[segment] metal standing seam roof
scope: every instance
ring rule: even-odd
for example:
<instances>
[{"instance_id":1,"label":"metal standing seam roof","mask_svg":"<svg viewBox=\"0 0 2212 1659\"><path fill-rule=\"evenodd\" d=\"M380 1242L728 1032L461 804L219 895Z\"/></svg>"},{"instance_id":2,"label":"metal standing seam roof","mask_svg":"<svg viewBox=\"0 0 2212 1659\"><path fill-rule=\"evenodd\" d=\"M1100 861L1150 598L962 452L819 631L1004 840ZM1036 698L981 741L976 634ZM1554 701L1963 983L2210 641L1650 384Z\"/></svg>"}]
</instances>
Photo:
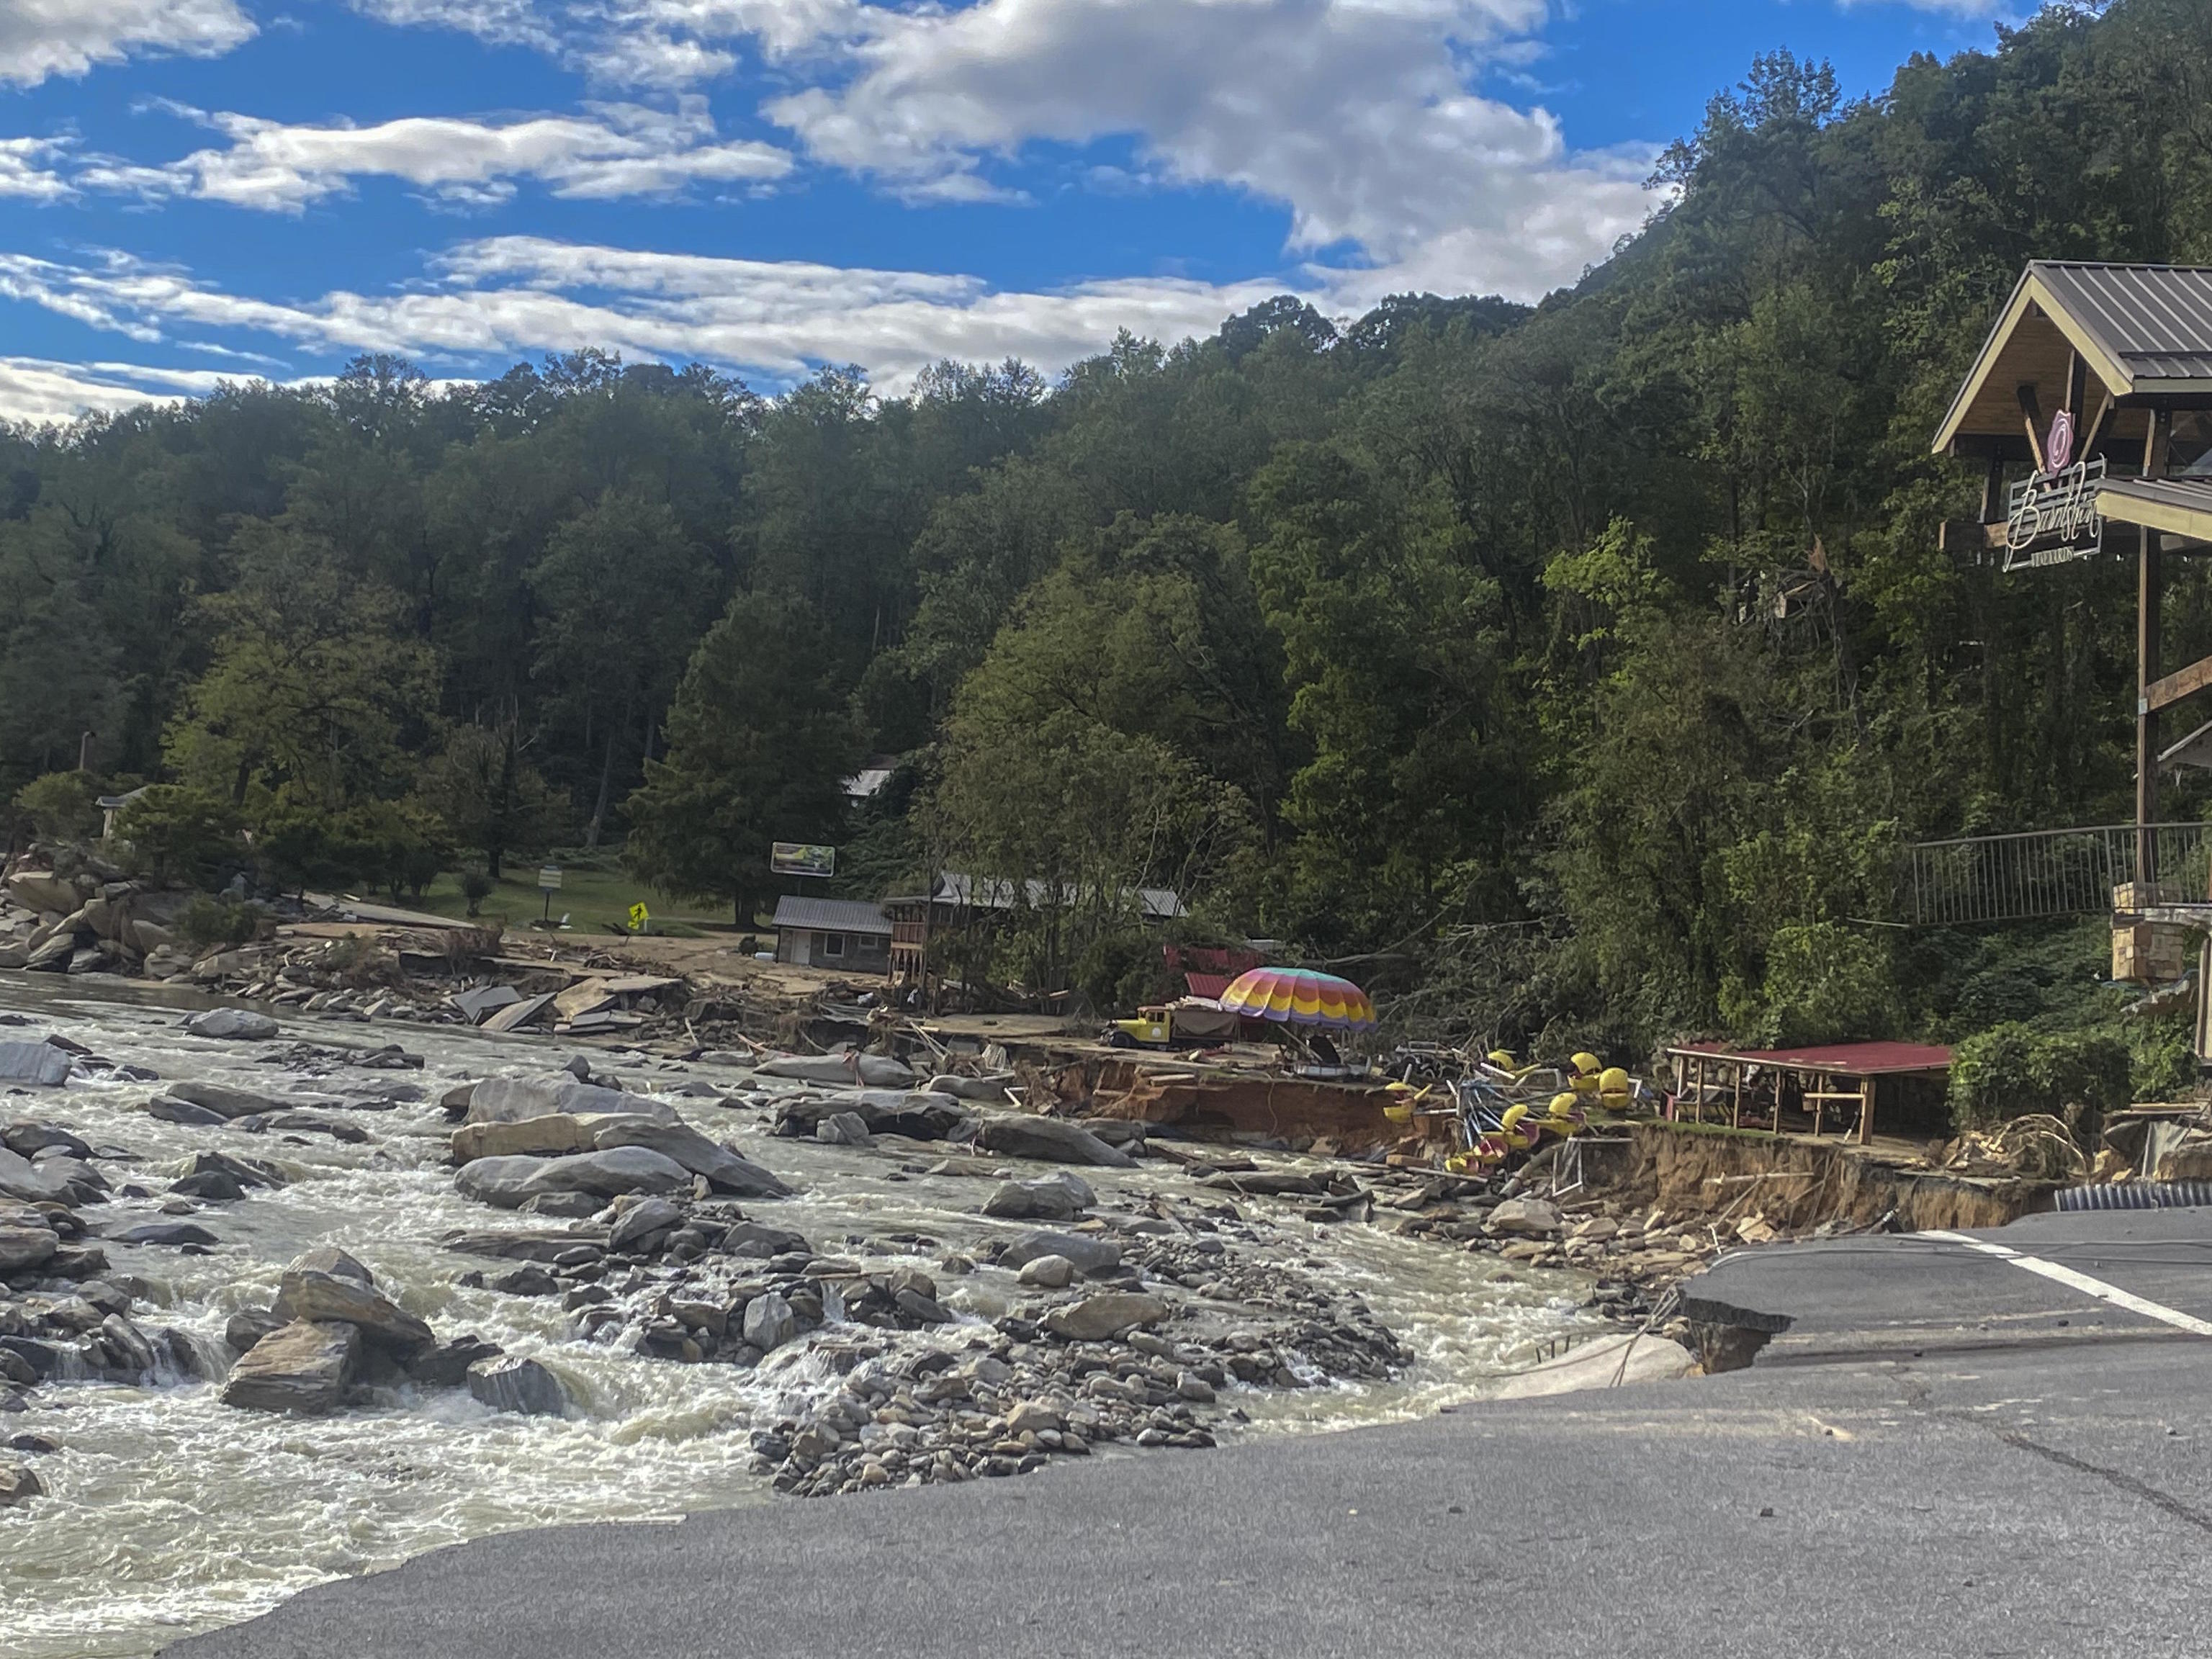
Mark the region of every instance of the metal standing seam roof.
<instances>
[{"instance_id":1,"label":"metal standing seam roof","mask_svg":"<svg viewBox=\"0 0 2212 1659\"><path fill-rule=\"evenodd\" d=\"M2212 478L2110 479L2098 489L2098 510L2109 520L2144 526L2202 541L2212 541Z\"/></svg>"},{"instance_id":2,"label":"metal standing seam roof","mask_svg":"<svg viewBox=\"0 0 2212 1659\"><path fill-rule=\"evenodd\" d=\"M2030 266L2060 304L2138 380L2212 380L2212 268L2039 261Z\"/></svg>"},{"instance_id":3,"label":"metal standing seam roof","mask_svg":"<svg viewBox=\"0 0 2212 1659\"><path fill-rule=\"evenodd\" d=\"M780 898L772 921L776 928L890 936L894 929L880 907L867 902L787 896Z\"/></svg>"},{"instance_id":4,"label":"metal standing seam roof","mask_svg":"<svg viewBox=\"0 0 2212 1659\"><path fill-rule=\"evenodd\" d=\"M1952 1063L1953 1051L1948 1047L1889 1042L1875 1042L1765 1050L1740 1049L1719 1042L1698 1042L1674 1045L1669 1052L1707 1056L1799 1071L1820 1072L1857 1077L1947 1071Z\"/></svg>"}]
</instances>

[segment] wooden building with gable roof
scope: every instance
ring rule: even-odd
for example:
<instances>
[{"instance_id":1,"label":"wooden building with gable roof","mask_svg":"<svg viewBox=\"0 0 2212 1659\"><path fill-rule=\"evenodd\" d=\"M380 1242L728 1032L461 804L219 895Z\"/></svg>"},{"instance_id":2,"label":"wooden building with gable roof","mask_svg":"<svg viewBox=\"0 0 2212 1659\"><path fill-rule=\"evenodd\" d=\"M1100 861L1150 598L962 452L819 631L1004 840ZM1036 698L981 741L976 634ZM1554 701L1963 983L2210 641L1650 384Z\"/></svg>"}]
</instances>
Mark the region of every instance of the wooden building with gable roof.
<instances>
[{"instance_id":1,"label":"wooden building with gable roof","mask_svg":"<svg viewBox=\"0 0 2212 1659\"><path fill-rule=\"evenodd\" d=\"M2212 549L2212 268L2042 261L2028 264L1935 436L1934 451L1981 464L1984 483L1978 522L1945 526L1945 547L2002 561L2005 570L2026 570L2102 556L2132 557L2138 566L2136 884L2120 920L2149 925L2212 921L2212 895L2179 896L2179 912L2157 890L2155 836L2159 768L2207 749L2204 727L2164 752L2156 741L2161 714L2212 686L2212 658L2167 672L2160 654L2165 556Z\"/></svg>"}]
</instances>

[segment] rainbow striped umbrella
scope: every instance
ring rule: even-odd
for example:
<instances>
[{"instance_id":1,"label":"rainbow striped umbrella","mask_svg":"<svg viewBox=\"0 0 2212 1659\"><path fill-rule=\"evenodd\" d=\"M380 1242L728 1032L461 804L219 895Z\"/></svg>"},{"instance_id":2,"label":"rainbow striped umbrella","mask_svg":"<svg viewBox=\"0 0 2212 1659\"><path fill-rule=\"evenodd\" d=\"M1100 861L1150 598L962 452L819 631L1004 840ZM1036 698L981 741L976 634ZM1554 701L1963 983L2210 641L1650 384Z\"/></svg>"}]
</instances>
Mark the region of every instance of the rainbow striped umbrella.
<instances>
[{"instance_id":1,"label":"rainbow striped umbrella","mask_svg":"<svg viewBox=\"0 0 2212 1659\"><path fill-rule=\"evenodd\" d=\"M1364 992L1346 980L1311 970L1263 968L1251 969L1233 981L1219 999L1223 1007L1249 1017L1304 1025L1369 1027L1377 1023L1372 1003Z\"/></svg>"}]
</instances>

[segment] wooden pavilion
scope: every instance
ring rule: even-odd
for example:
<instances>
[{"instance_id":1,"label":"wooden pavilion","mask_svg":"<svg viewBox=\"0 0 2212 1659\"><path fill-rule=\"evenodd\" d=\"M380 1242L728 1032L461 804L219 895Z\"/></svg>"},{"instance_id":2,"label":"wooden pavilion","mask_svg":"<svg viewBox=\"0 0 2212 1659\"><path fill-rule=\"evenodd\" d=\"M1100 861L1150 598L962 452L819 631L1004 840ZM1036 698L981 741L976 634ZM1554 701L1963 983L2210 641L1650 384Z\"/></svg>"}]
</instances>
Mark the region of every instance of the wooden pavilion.
<instances>
[{"instance_id":1,"label":"wooden pavilion","mask_svg":"<svg viewBox=\"0 0 2212 1659\"><path fill-rule=\"evenodd\" d=\"M1720 1042L1690 1042L1667 1048L1676 1083L1668 1115L1702 1123L1711 1109L1733 1128L1763 1127L1779 1136L1786 1111L1801 1112L1808 1121L1809 1133L1818 1138L1832 1109L1849 1113L1851 1135L1862 1146L1872 1138L1878 1086L1909 1079L1939 1083L1948 1077L1953 1051L1943 1047L1879 1041L1777 1049L1739 1049Z\"/></svg>"}]
</instances>

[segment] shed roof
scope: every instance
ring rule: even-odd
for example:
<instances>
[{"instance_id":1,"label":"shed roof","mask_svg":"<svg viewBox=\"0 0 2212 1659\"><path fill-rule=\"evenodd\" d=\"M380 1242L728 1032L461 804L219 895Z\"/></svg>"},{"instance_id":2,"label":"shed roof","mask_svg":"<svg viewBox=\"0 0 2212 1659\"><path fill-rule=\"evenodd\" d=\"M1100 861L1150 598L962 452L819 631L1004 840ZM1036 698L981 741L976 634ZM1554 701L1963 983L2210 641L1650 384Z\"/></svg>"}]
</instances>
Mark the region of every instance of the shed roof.
<instances>
[{"instance_id":1,"label":"shed roof","mask_svg":"<svg viewBox=\"0 0 2212 1659\"><path fill-rule=\"evenodd\" d=\"M2033 385L2044 410L2054 410L2063 403L2068 366L2077 351L2087 368L2088 381L2116 398L2160 393L2201 394L2212 387L2212 268L2035 260L2027 265L1939 428L1933 447L1941 453L1963 436L2012 438L2021 431L2016 386Z\"/></svg>"},{"instance_id":2,"label":"shed roof","mask_svg":"<svg viewBox=\"0 0 2212 1659\"><path fill-rule=\"evenodd\" d=\"M772 922L776 928L890 936L893 930L889 920L878 905L865 902L793 896L780 897Z\"/></svg>"},{"instance_id":3,"label":"shed roof","mask_svg":"<svg viewBox=\"0 0 2212 1659\"><path fill-rule=\"evenodd\" d=\"M2212 542L2212 478L2181 477L2156 479L2117 479L2106 482L2098 490L2098 508L2104 517L2202 541Z\"/></svg>"},{"instance_id":4,"label":"shed roof","mask_svg":"<svg viewBox=\"0 0 2212 1659\"><path fill-rule=\"evenodd\" d=\"M1875 1042L1771 1049L1744 1049L1717 1042L1696 1042L1674 1045L1670 1052L1726 1059L1802 1072L1820 1072L1854 1077L1947 1072L1952 1063L1953 1051L1948 1047L1889 1042Z\"/></svg>"}]
</instances>

